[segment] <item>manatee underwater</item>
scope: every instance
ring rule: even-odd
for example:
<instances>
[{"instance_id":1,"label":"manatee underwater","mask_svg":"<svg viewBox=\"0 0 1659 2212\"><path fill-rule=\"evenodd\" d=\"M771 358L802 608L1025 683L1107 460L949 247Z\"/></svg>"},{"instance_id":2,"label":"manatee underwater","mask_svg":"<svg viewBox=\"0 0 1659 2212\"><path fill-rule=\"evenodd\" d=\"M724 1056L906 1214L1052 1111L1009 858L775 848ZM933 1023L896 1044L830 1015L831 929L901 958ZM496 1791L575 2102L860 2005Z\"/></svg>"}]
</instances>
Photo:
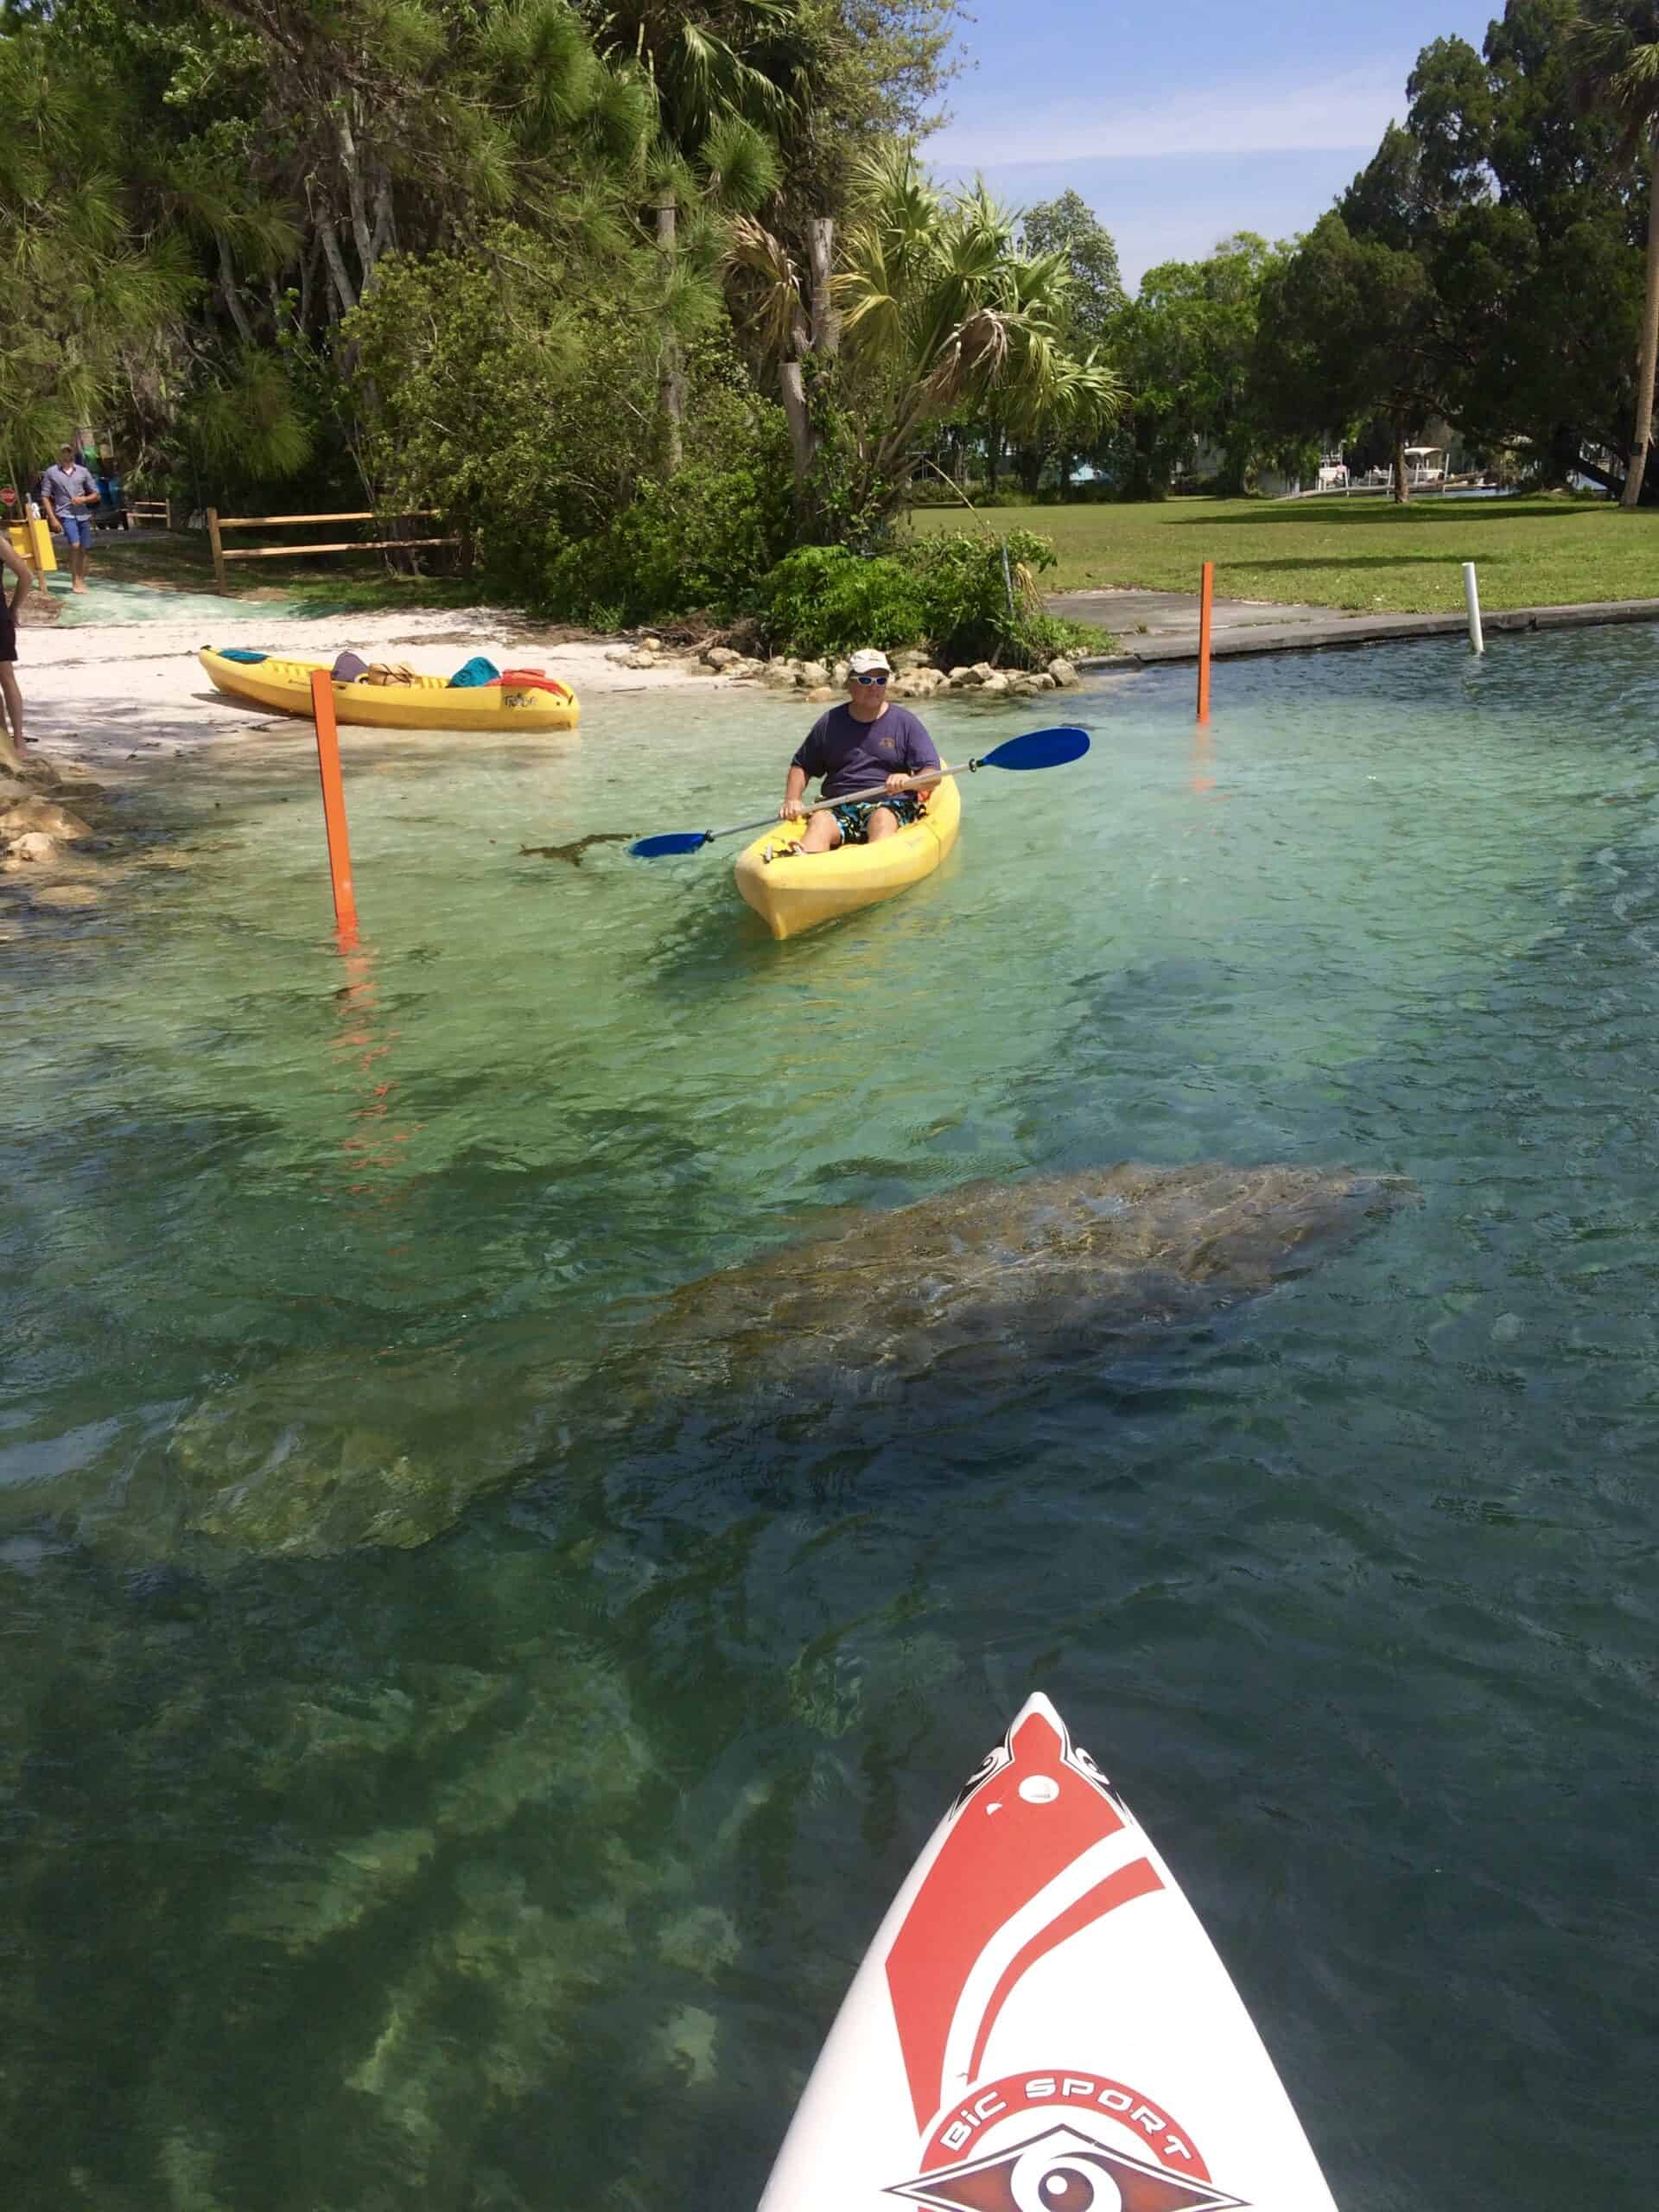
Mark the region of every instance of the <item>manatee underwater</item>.
<instances>
[{"instance_id":1,"label":"manatee underwater","mask_svg":"<svg viewBox=\"0 0 1659 2212\"><path fill-rule=\"evenodd\" d=\"M365 1545L414 1547L441 1533L480 1492L506 1484L563 1439L626 1436L639 1414L716 1395L724 1404L784 1391L806 1411L918 1391L965 1370L1002 1375L1041 1362L1141 1351L1180 1324L1203 1321L1304 1272L1418 1196L1406 1179L1287 1165L1121 1165L1097 1171L965 1185L897 1210L841 1216L831 1230L685 1284L619 1351L584 1369L540 1353L519 1324L510 1344L474 1338L461 1357L306 1356L214 1395L176 1426L168 1449L182 1528L242 1550L304 1557Z\"/></svg>"},{"instance_id":2,"label":"manatee underwater","mask_svg":"<svg viewBox=\"0 0 1659 2212\"><path fill-rule=\"evenodd\" d=\"M663 1370L655 1380L749 1388L772 1378L798 1393L812 1376L823 1383L911 1385L940 1366L1020 1366L1054 1351L1145 1337L1172 1324L1218 1313L1295 1274L1415 1195L1406 1180L1281 1166L1239 1168L1209 1163L1177 1168L1123 1164L1097 1172L969 1184L888 1213L859 1215L835 1233L772 1250L748 1264L694 1281L673 1295L638 1348Z\"/></svg>"}]
</instances>

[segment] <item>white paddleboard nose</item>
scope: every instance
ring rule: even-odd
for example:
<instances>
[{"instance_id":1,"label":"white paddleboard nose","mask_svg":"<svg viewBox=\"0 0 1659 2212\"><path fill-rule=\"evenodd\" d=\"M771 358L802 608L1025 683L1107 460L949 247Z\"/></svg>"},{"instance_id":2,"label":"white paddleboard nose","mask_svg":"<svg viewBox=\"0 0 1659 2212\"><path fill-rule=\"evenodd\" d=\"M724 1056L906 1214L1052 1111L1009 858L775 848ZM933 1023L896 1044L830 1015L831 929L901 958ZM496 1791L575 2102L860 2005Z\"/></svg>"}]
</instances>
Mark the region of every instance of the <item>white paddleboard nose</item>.
<instances>
[{"instance_id":1,"label":"white paddleboard nose","mask_svg":"<svg viewBox=\"0 0 1659 2212\"><path fill-rule=\"evenodd\" d=\"M761 2203L764 2212L891 2212L895 2198L944 2212L1216 2212L1255 2205L1277 2212L1336 2212L1309 2146L1248 2014L1168 1867L1044 1692L1033 1692L972 1775L925 1847L866 1955L808 2086Z\"/></svg>"}]
</instances>

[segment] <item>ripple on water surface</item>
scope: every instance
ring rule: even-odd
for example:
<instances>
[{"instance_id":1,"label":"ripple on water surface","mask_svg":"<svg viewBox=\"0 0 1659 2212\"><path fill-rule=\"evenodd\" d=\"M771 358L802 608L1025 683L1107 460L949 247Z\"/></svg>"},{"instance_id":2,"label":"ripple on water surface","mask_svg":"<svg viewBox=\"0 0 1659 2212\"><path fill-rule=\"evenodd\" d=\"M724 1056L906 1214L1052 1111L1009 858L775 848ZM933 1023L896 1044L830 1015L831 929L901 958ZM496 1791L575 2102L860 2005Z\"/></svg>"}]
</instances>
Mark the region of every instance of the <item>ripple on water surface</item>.
<instances>
[{"instance_id":1,"label":"ripple on water surface","mask_svg":"<svg viewBox=\"0 0 1659 2212\"><path fill-rule=\"evenodd\" d=\"M1651 1075L1659 1034L1659 638L1628 630L1498 644L1478 667L1446 644L1223 669L1212 732L1192 733L1187 677L1146 677L1082 696L1094 753L1063 775L974 779L957 854L905 900L779 948L736 904L727 848L648 868L601 844L573 865L520 849L741 818L768 803L802 715L704 694L594 702L582 738L525 753L376 745L350 764L362 951L343 961L327 940L315 793L300 751L174 803L196 865L130 909L13 963L0 1224L10 1288L0 1403L0 1812L12 1904L0 1941L0 2099L11 2202L111 2211L387 2212L751 2200L854 1960L951 1789L1033 1683L1048 1688L1166 1847L1254 2008L1347 2212L1424 2204L1642 2203L1655 1979L1649 1827L1659 1385ZM1259 1298L1046 1358L965 1366L947 1389L842 1401L671 1388L627 1352L682 1285L976 1177L1067 1172L1120 1160L1337 1166L1414 1179L1423 1202ZM378 1547L286 1544L371 1477L389 1484ZM257 1460L260 1507L191 1525L194 1488ZM930 709L948 753L1049 718Z\"/></svg>"}]
</instances>

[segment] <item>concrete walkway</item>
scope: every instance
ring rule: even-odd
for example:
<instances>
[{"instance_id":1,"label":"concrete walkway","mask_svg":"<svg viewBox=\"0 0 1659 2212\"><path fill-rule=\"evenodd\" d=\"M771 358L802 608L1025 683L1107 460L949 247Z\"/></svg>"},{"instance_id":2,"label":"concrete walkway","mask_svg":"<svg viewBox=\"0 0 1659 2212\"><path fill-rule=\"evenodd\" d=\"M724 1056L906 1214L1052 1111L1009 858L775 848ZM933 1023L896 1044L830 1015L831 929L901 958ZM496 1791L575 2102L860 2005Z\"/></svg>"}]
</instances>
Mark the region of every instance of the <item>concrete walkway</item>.
<instances>
[{"instance_id":1,"label":"concrete walkway","mask_svg":"<svg viewBox=\"0 0 1659 2212\"><path fill-rule=\"evenodd\" d=\"M1349 647L1387 640L1465 634L1465 614L1390 613L1367 616L1319 606L1221 599L1214 601L1211 647L1213 658ZM1107 629L1118 641L1118 654L1079 663L1094 668L1190 660L1197 658L1199 605L1198 595L1122 588L1051 594L1045 602L1049 613ZM1483 612L1486 634L1659 620L1659 598Z\"/></svg>"}]
</instances>

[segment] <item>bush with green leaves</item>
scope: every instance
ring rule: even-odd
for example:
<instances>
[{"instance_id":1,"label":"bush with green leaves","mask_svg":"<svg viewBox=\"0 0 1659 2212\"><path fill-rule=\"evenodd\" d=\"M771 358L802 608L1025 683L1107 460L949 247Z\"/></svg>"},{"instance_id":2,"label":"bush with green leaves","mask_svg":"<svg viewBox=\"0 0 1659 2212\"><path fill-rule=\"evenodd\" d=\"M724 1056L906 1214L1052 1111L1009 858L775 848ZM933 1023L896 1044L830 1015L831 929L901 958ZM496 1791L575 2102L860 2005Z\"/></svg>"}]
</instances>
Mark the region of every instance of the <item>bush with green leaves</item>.
<instances>
[{"instance_id":1,"label":"bush with green leaves","mask_svg":"<svg viewBox=\"0 0 1659 2212\"><path fill-rule=\"evenodd\" d=\"M385 507L437 511L461 535L486 588L524 601L537 598L548 561L569 541L601 533L630 503L656 461L656 349L640 335L635 308L651 271L642 255L598 256L587 266L563 260L535 238L504 224L467 255L384 256L372 289L348 324L360 378L371 384L378 399L363 451ZM607 284L620 298L613 315L598 310Z\"/></svg>"},{"instance_id":2,"label":"bush with green leaves","mask_svg":"<svg viewBox=\"0 0 1659 2212\"><path fill-rule=\"evenodd\" d=\"M891 650L925 644L946 664L986 661L1014 668L1041 668L1051 658L1086 643L1086 632L1044 613L1036 577L1058 560L1051 542L1029 531L1013 531L1004 538L965 533L928 537L867 558L840 547L808 546L790 554L765 581L760 627L776 649L822 657L873 644Z\"/></svg>"},{"instance_id":3,"label":"bush with green leaves","mask_svg":"<svg viewBox=\"0 0 1659 2212\"><path fill-rule=\"evenodd\" d=\"M762 629L777 647L818 657L831 656L874 643L897 647L919 643L928 633L929 609L919 578L907 559L893 556L860 556L845 547L810 545L793 550L764 582Z\"/></svg>"},{"instance_id":4,"label":"bush with green leaves","mask_svg":"<svg viewBox=\"0 0 1659 2212\"><path fill-rule=\"evenodd\" d=\"M715 335L685 348L683 466L671 472L664 450L658 333L646 313L657 275L652 256L631 250L581 265L508 226L483 240L474 257L385 256L374 289L351 321L361 372L378 395L367 454L379 485L400 505L440 511L464 537L484 584L545 614L613 626L706 609L729 614L747 601L791 540L791 473L781 409L756 394L733 349Z\"/></svg>"},{"instance_id":5,"label":"bush with green leaves","mask_svg":"<svg viewBox=\"0 0 1659 2212\"><path fill-rule=\"evenodd\" d=\"M788 448L781 410L767 402L715 391L706 395L686 427L686 463L666 480L642 479L629 505L595 537L569 541L543 558L533 596L541 609L611 626L705 612L727 620L747 606L789 541L791 522Z\"/></svg>"},{"instance_id":6,"label":"bush with green leaves","mask_svg":"<svg viewBox=\"0 0 1659 2212\"><path fill-rule=\"evenodd\" d=\"M939 652L952 662L989 661L1017 667L1039 666L1064 648L1060 640L1075 633L1044 614L1036 578L1058 563L1052 542L1030 531L1016 531L995 537L968 532L942 534L917 540L911 554L922 581L929 610L928 635Z\"/></svg>"}]
</instances>

